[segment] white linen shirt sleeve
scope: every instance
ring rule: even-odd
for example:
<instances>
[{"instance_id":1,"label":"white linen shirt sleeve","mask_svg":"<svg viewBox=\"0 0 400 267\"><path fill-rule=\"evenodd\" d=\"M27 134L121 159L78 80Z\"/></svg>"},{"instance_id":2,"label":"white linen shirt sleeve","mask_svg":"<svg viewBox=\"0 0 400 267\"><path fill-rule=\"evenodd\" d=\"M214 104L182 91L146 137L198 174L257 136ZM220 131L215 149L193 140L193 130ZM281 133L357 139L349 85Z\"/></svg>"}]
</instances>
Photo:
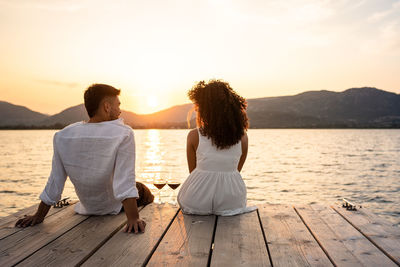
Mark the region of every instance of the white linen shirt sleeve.
<instances>
[{"instance_id":1,"label":"white linen shirt sleeve","mask_svg":"<svg viewBox=\"0 0 400 267\"><path fill-rule=\"evenodd\" d=\"M53 150L52 169L45 188L41 194L40 198L45 204L50 205L57 203L60 199L64 188L67 175L59 154L57 148L57 132L53 139Z\"/></svg>"},{"instance_id":2,"label":"white linen shirt sleeve","mask_svg":"<svg viewBox=\"0 0 400 267\"><path fill-rule=\"evenodd\" d=\"M114 175L113 180L113 186L114 196L118 201L122 201L128 198L137 198L139 197L135 179L135 144L133 131L130 131L129 135L125 136L119 147L117 151L115 163Z\"/></svg>"}]
</instances>

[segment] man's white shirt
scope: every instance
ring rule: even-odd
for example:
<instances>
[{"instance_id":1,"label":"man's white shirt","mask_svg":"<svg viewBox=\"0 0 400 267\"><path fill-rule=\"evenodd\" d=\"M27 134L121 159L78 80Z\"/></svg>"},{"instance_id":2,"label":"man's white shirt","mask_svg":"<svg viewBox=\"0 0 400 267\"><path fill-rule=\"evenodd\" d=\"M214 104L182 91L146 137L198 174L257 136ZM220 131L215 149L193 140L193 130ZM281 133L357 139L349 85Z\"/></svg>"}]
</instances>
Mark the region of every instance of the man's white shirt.
<instances>
[{"instance_id":1,"label":"man's white shirt","mask_svg":"<svg viewBox=\"0 0 400 267\"><path fill-rule=\"evenodd\" d=\"M119 213L122 206L121 202L127 198L138 198L138 192L135 181L135 149L134 134L131 128L123 123L122 118L117 120L95 123L78 122L70 125L55 134L53 141L54 152L52 163L52 170L46 186L39 198L49 206L60 200L67 176L69 177L74 186L80 202L75 205L75 211L80 214L92 214L99 215Z\"/></svg>"}]
</instances>

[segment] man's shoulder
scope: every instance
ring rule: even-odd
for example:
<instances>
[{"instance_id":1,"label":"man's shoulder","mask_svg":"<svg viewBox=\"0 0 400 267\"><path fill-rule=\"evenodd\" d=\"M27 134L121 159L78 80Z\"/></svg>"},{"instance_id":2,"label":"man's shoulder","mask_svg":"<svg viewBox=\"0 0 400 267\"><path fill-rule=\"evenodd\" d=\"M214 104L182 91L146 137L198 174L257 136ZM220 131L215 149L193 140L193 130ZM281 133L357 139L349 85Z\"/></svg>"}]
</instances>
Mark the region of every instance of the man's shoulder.
<instances>
[{"instance_id":1,"label":"man's shoulder","mask_svg":"<svg viewBox=\"0 0 400 267\"><path fill-rule=\"evenodd\" d=\"M79 127L86 122L82 121L79 121L81 122L76 122L69 125L68 125L59 131L55 133L57 134L55 135L63 135L63 134L68 132Z\"/></svg>"},{"instance_id":2,"label":"man's shoulder","mask_svg":"<svg viewBox=\"0 0 400 267\"><path fill-rule=\"evenodd\" d=\"M94 124L83 122L78 122L67 126L58 132L57 131L56 135L66 137L78 137L83 136L87 137L91 136L95 138L107 137L106 138L122 136L133 136L133 132L132 128L128 125L124 124L122 120L118 121L110 121L102 123L92 123Z\"/></svg>"},{"instance_id":3,"label":"man's shoulder","mask_svg":"<svg viewBox=\"0 0 400 267\"><path fill-rule=\"evenodd\" d=\"M79 121L81 122L76 122L69 125L68 125L61 130L62 131L67 130L73 128L79 127L86 123L85 121Z\"/></svg>"},{"instance_id":4,"label":"man's shoulder","mask_svg":"<svg viewBox=\"0 0 400 267\"><path fill-rule=\"evenodd\" d=\"M126 124L122 121L120 123L112 124L113 125L116 127L120 127L122 130L127 131L132 131L132 130L131 126L130 126Z\"/></svg>"},{"instance_id":5,"label":"man's shoulder","mask_svg":"<svg viewBox=\"0 0 400 267\"><path fill-rule=\"evenodd\" d=\"M133 130L130 125L125 124L122 120L115 123L113 123L107 124L107 127L112 127L116 131L122 134L123 135L133 135Z\"/></svg>"}]
</instances>

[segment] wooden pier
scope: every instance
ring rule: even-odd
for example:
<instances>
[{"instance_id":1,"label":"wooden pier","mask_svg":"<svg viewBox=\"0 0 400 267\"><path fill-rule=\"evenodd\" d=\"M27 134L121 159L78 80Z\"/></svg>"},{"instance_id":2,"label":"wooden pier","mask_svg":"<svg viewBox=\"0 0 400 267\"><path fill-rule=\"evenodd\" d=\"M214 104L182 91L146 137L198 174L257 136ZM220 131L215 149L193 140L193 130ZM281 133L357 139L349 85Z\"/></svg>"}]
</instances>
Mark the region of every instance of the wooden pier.
<instances>
[{"instance_id":1,"label":"wooden pier","mask_svg":"<svg viewBox=\"0 0 400 267\"><path fill-rule=\"evenodd\" d=\"M259 205L257 211L232 217L183 215L178 207L167 204L152 204L140 209L140 215L147 223L146 232L142 234L129 234L122 232L126 218L124 213L114 216L85 216L74 214L73 205L60 208L52 208L44 222L39 225L23 229L13 227L18 217L35 212L36 205L9 216L0 219L0 266L164 266L330 266L400 266L400 228L395 227L364 209L353 211L338 206L330 207L314 205L299 205L294 206L265 204Z\"/></svg>"}]
</instances>

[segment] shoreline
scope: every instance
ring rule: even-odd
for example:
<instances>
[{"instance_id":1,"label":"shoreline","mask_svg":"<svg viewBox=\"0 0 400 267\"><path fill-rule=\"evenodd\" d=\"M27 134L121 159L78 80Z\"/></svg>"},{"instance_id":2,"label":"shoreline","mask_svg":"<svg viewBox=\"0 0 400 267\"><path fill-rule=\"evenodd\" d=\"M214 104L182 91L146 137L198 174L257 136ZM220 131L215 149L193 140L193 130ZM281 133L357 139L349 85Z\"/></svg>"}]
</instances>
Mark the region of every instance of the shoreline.
<instances>
[{"instance_id":1,"label":"shoreline","mask_svg":"<svg viewBox=\"0 0 400 267\"><path fill-rule=\"evenodd\" d=\"M329 129L336 130L343 130L348 129L357 130L355 129L364 130L375 129L379 130L400 129L400 125L393 127L372 127L374 126L368 127L278 127L258 128L254 128L250 127L249 130L270 130L281 129L294 130L303 129L305 130L310 129L331 130ZM0 130L60 130L64 128L70 124L66 124L68 125L63 125L58 127L52 126L46 127L48 126L40 126L36 127L26 126L0 126ZM135 129L154 130L188 130L194 128L178 127L141 127L133 126L128 124L132 129L137 130Z\"/></svg>"}]
</instances>

